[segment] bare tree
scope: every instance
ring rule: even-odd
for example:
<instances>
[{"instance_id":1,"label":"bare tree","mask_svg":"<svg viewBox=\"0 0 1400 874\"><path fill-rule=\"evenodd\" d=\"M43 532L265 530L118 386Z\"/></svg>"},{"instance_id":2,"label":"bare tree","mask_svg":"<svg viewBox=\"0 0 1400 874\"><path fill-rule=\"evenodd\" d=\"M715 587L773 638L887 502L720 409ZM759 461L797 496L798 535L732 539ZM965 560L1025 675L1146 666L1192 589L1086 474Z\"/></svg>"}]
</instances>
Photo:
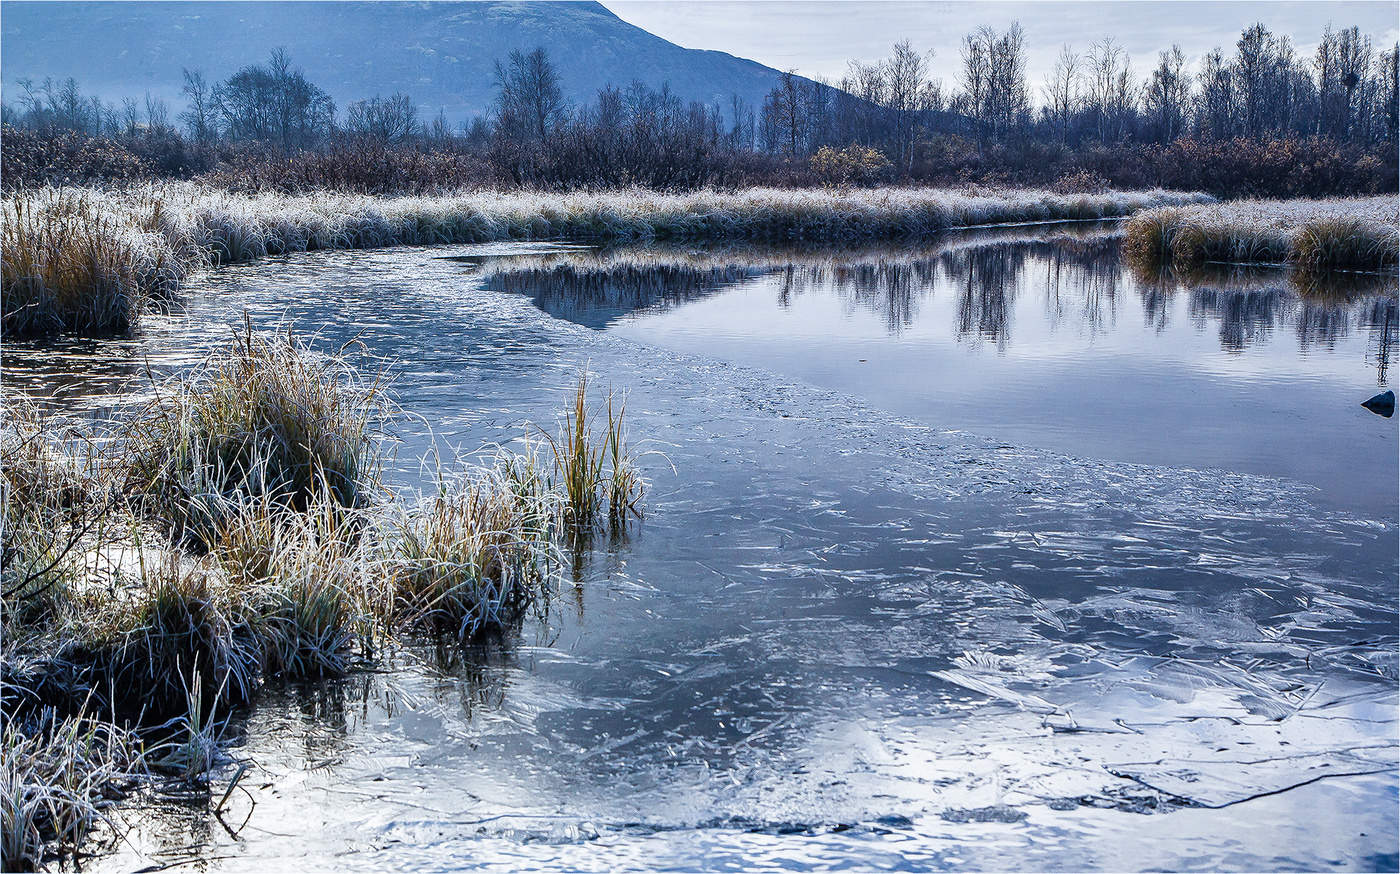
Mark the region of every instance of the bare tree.
<instances>
[{"instance_id":1,"label":"bare tree","mask_svg":"<svg viewBox=\"0 0 1400 874\"><path fill-rule=\"evenodd\" d=\"M147 133L152 134L164 134L170 130L168 104L162 99L155 97L148 92L145 96L145 104L147 123Z\"/></svg>"},{"instance_id":2,"label":"bare tree","mask_svg":"<svg viewBox=\"0 0 1400 874\"><path fill-rule=\"evenodd\" d=\"M563 118L566 111L558 76L543 47L538 47L527 54L518 50L512 51L506 63L496 62L495 73L498 92L496 107L498 128L512 141L518 143L544 143L551 131Z\"/></svg>"},{"instance_id":3,"label":"bare tree","mask_svg":"<svg viewBox=\"0 0 1400 874\"><path fill-rule=\"evenodd\" d=\"M767 94L762 112L765 135L773 141L774 150L780 146L790 157L806 153L807 137L808 106L801 92L800 81L793 71L787 71L780 74L779 83Z\"/></svg>"},{"instance_id":4,"label":"bare tree","mask_svg":"<svg viewBox=\"0 0 1400 874\"><path fill-rule=\"evenodd\" d=\"M1070 120L1080 105L1082 83L1081 58L1065 43L1052 71L1047 77L1043 90L1047 115L1057 130L1059 141L1067 143Z\"/></svg>"},{"instance_id":5,"label":"bare tree","mask_svg":"<svg viewBox=\"0 0 1400 874\"><path fill-rule=\"evenodd\" d=\"M979 138L985 138L988 132L986 128L986 111L991 75L991 55L995 34L991 28L984 26L963 38L961 58L962 62L961 81L963 89L961 102L963 112L977 122Z\"/></svg>"},{"instance_id":6,"label":"bare tree","mask_svg":"<svg viewBox=\"0 0 1400 874\"><path fill-rule=\"evenodd\" d=\"M1185 57L1179 45L1173 45L1170 51L1159 52L1159 64L1153 71L1144 92L1145 109L1159 142L1170 142L1179 137L1185 128L1190 96L1190 77L1185 71Z\"/></svg>"},{"instance_id":7,"label":"bare tree","mask_svg":"<svg viewBox=\"0 0 1400 874\"><path fill-rule=\"evenodd\" d=\"M1314 68L1317 79L1319 106L1316 130L1344 141L1348 138L1357 109L1356 94L1363 84L1370 67L1372 51L1370 40L1361 35L1357 27L1334 32L1329 25L1314 55Z\"/></svg>"},{"instance_id":8,"label":"bare tree","mask_svg":"<svg viewBox=\"0 0 1400 874\"><path fill-rule=\"evenodd\" d=\"M964 91L959 102L963 111L977 123L980 138L1003 139L1020 122L1028 120L1029 106L1029 90L1025 78L1026 63L1023 33L1018 23L1013 23L1007 31L999 35L989 27L983 27L964 38L962 52L963 68L961 77Z\"/></svg>"},{"instance_id":9,"label":"bare tree","mask_svg":"<svg viewBox=\"0 0 1400 874\"><path fill-rule=\"evenodd\" d=\"M301 70L293 68L284 50L273 51L267 66L250 65L241 69L211 92L211 105L227 136L235 140L249 139L278 144L285 150L309 147L323 140L333 127L335 110L333 102L327 93L307 80Z\"/></svg>"},{"instance_id":10,"label":"bare tree","mask_svg":"<svg viewBox=\"0 0 1400 874\"><path fill-rule=\"evenodd\" d=\"M905 40L895 44L891 56L884 64L885 100L884 105L890 112L894 128L895 163L906 172L912 169L914 146L920 114L929 108L926 104L930 96L927 72L932 54L925 56L915 51L909 41Z\"/></svg>"},{"instance_id":11,"label":"bare tree","mask_svg":"<svg viewBox=\"0 0 1400 874\"><path fill-rule=\"evenodd\" d=\"M1029 90L1025 77L1026 61L1023 33L1019 23L1015 22L992 44L990 58L989 116L992 122L994 135L1003 138L1028 119L1030 103Z\"/></svg>"},{"instance_id":12,"label":"bare tree","mask_svg":"<svg viewBox=\"0 0 1400 874\"><path fill-rule=\"evenodd\" d=\"M122 125L127 136L135 136L139 126L139 106L136 100L128 97L122 99Z\"/></svg>"},{"instance_id":13,"label":"bare tree","mask_svg":"<svg viewBox=\"0 0 1400 874\"><path fill-rule=\"evenodd\" d=\"M1395 143L1400 132L1400 77L1400 42L1396 42L1390 50L1381 54L1377 62L1380 85L1383 125L1383 139L1388 142Z\"/></svg>"},{"instance_id":14,"label":"bare tree","mask_svg":"<svg viewBox=\"0 0 1400 874\"><path fill-rule=\"evenodd\" d=\"M882 63L864 64L854 60L849 62L847 75L842 79L841 91L854 99L842 101L844 118L838 121L844 135L842 139L871 146L877 143L880 109L887 101L886 69Z\"/></svg>"},{"instance_id":15,"label":"bare tree","mask_svg":"<svg viewBox=\"0 0 1400 874\"><path fill-rule=\"evenodd\" d=\"M1089 68L1087 106L1093 120L1098 139L1105 144L1119 141L1126 133L1125 120L1133 108L1133 91L1129 62L1126 53L1110 38L1105 38L1092 46L1088 60Z\"/></svg>"},{"instance_id":16,"label":"bare tree","mask_svg":"<svg viewBox=\"0 0 1400 874\"><path fill-rule=\"evenodd\" d=\"M1207 138L1224 139L1234 134L1234 88L1231 72L1219 47L1203 56L1199 75L1200 87L1196 100L1196 115L1198 131Z\"/></svg>"},{"instance_id":17,"label":"bare tree","mask_svg":"<svg viewBox=\"0 0 1400 874\"><path fill-rule=\"evenodd\" d=\"M347 133L384 145L398 145L411 139L418 131L418 108L407 94L396 93L385 99L377 96L350 104L347 108L345 127Z\"/></svg>"},{"instance_id":18,"label":"bare tree","mask_svg":"<svg viewBox=\"0 0 1400 874\"><path fill-rule=\"evenodd\" d=\"M184 84L181 92L189 99L188 107L179 117L195 141L201 144L209 142L213 137L213 103L211 89L200 70L182 69Z\"/></svg>"}]
</instances>

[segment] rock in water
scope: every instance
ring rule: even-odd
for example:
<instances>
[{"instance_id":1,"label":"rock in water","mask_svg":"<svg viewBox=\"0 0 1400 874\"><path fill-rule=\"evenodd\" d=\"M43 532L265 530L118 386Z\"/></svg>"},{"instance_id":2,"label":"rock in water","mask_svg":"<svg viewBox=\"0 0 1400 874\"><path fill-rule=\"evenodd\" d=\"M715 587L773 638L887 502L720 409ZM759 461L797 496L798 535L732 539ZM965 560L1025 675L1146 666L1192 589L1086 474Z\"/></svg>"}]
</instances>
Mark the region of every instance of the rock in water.
<instances>
[{"instance_id":1,"label":"rock in water","mask_svg":"<svg viewBox=\"0 0 1400 874\"><path fill-rule=\"evenodd\" d=\"M1396 401L1396 396L1394 390L1387 390L1364 401L1362 405L1372 412L1388 418L1394 414Z\"/></svg>"}]
</instances>

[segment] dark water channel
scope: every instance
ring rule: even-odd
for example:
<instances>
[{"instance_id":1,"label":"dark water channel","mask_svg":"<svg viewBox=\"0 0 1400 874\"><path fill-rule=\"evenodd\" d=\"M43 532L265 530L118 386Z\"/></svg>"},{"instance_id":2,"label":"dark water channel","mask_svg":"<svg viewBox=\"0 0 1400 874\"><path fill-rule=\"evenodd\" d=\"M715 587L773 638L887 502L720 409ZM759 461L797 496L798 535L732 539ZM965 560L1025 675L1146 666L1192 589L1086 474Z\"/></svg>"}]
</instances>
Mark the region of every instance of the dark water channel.
<instances>
[{"instance_id":1,"label":"dark water channel","mask_svg":"<svg viewBox=\"0 0 1400 874\"><path fill-rule=\"evenodd\" d=\"M468 448L519 438L525 421L552 423L581 367L628 393L628 412L650 484L646 520L626 543L601 544L570 572L548 617L500 645L463 650L425 645L397 655L392 669L335 683L271 691L231 726L230 761L213 782L217 797L240 761L252 764L221 820L178 798L144 797L119 812L126 839L87 868L122 870L169 864L215 870L680 869L1396 869L1397 863L1397 425L1358 406L1394 378L1395 279L1367 279L1304 294L1283 274L1216 274L1188 281L1134 276L1105 231L1042 230L952 238L920 249L873 251L600 251L517 245L317 254L222 270L198 282L181 311L152 321L141 339L58 350L6 348L5 381L102 414L127 380L194 359L247 313L258 326L290 320L337 346L354 337L397 363L399 403L422 419L404 424L394 480L412 488L430 438Z\"/></svg>"}]
</instances>

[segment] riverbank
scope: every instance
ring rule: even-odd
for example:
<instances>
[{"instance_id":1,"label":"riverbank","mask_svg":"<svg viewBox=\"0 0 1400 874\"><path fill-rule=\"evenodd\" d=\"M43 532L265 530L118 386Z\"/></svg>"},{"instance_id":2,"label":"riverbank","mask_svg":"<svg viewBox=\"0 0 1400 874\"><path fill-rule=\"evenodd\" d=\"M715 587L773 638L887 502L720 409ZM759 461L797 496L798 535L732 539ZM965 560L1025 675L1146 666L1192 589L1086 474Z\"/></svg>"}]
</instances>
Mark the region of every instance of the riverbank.
<instances>
[{"instance_id":1,"label":"riverbank","mask_svg":"<svg viewBox=\"0 0 1400 874\"><path fill-rule=\"evenodd\" d=\"M856 191L756 189L667 194L641 190L564 194L478 192L459 196L378 198L352 195L238 195L186 182L115 189L52 187L14 192L0 206L3 309L0 326L7 335L50 336L62 333L93 336L128 333L151 304L174 297L191 270L297 251L496 241L573 239L600 242L677 241L841 241L921 238L950 229L979 225L1124 217L1144 209L1208 202L1208 196L1158 190L1066 195L1034 190L885 189Z\"/></svg>"},{"instance_id":2,"label":"riverbank","mask_svg":"<svg viewBox=\"0 0 1400 874\"><path fill-rule=\"evenodd\" d=\"M1139 264L1195 268L1205 263L1256 264L1287 264L1313 271L1342 270L1374 270L1395 267L1400 249L1400 217L1395 196L1317 200L1251 200L1161 208L1135 214L1126 226L1125 250Z\"/></svg>"}]
</instances>

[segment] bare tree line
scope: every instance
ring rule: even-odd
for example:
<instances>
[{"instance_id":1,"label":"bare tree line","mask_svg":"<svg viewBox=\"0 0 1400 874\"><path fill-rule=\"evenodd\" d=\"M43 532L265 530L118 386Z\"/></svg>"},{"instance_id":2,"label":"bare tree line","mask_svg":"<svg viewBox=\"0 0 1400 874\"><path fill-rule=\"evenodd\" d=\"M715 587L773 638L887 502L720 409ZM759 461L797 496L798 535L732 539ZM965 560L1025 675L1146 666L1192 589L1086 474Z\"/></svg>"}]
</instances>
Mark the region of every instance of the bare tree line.
<instances>
[{"instance_id":1,"label":"bare tree line","mask_svg":"<svg viewBox=\"0 0 1400 874\"><path fill-rule=\"evenodd\" d=\"M726 103L685 102L665 85L606 86L581 107L566 101L564 84L544 49L512 52L495 65L496 98L489 112L454 130L442 114L426 120L410 96L398 93L352 102L343 111L279 49L265 63L245 66L223 81L211 82L198 70L184 70L185 109L174 116L165 101L148 95L116 105L83 94L74 80L17 80L19 98L3 108L4 123L37 131L69 131L106 138L169 139L206 147L245 143L285 153L355 146L444 150L479 157L515 184L636 184L666 187L737 183L757 167L798 166L844 180L934 176L950 151L1026 164L1030 150L1050 148L1071 155L1157 144L1310 139L1373 151L1388 168L1395 168L1398 45L1378 52L1358 28L1327 29L1310 57L1299 53L1288 39L1259 24L1244 29L1230 54L1216 47L1191 65L1179 45L1160 52L1155 66L1139 77L1122 47L1106 37L1081 52L1066 44L1037 90L1028 80L1026 36L1015 23L1003 31L981 26L960 41L957 80L950 89L931 74L933 54L899 41L887 58L871 63L852 61L838 83L784 73L757 107L735 94Z\"/></svg>"},{"instance_id":2,"label":"bare tree line","mask_svg":"<svg viewBox=\"0 0 1400 874\"><path fill-rule=\"evenodd\" d=\"M914 141L941 133L964 133L985 144L1048 139L1071 147L1139 142L1168 143L1187 136L1220 141L1237 137L1326 137L1341 143L1395 143L1397 126L1397 46L1378 53L1358 28L1327 29L1313 57L1297 54L1288 37L1273 34L1261 23L1241 33L1232 56L1217 48L1203 55L1194 75L1179 44L1159 53L1157 64L1139 80L1125 51L1111 37L1100 40L1081 53L1066 44L1041 86L1039 107L1034 107L1026 70L1026 47L1019 24L1000 32L985 26L963 38L957 88L945 96L942 84L927 74L932 53L919 55L908 42L898 43L889 59L872 64L852 63L833 96L824 82L807 84L805 102L794 94L803 89L787 74L765 102L760 148L793 155L810 154L825 145L858 144L881 147L897 166L908 166Z\"/></svg>"}]
</instances>

